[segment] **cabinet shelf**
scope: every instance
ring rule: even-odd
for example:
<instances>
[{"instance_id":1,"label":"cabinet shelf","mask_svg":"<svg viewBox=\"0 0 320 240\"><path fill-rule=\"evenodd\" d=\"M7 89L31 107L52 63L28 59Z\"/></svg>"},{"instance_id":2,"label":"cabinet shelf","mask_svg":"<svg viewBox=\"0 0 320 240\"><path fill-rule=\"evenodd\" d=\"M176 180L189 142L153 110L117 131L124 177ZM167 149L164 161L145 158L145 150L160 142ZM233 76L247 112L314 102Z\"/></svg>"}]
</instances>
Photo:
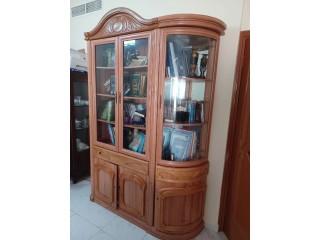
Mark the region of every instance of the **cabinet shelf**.
<instances>
[{"instance_id":1,"label":"cabinet shelf","mask_svg":"<svg viewBox=\"0 0 320 240\"><path fill-rule=\"evenodd\" d=\"M212 81L212 79L196 78L186 77L182 76L180 77L166 77L165 80L166 82L175 81L186 81L190 82L188 81L203 82Z\"/></svg>"},{"instance_id":2,"label":"cabinet shelf","mask_svg":"<svg viewBox=\"0 0 320 240\"><path fill-rule=\"evenodd\" d=\"M96 69L102 69L111 70L115 70L115 67L108 67L96 66Z\"/></svg>"},{"instance_id":3,"label":"cabinet shelf","mask_svg":"<svg viewBox=\"0 0 320 240\"><path fill-rule=\"evenodd\" d=\"M108 121L100 119L97 119L98 123L99 122L110 124L113 124L114 126L115 122L116 121Z\"/></svg>"},{"instance_id":4,"label":"cabinet shelf","mask_svg":"<svg viewBox=\"0 0 320 240\"><path fill-rule=\"evenodd\" d=\"M126 66L125 65L124 70L129 69L127 70L134 69L143 69L148 68L148 65L144 65L140 66Z\"/></svg>"},{"instance_id":5,"label":"cabinet shelf","mask_svg":"<svg viewBox=\"0 0 320 240\"><path fill-rule=\"evenodd\" d=\"M100 96L106 97L115 98L115 95L113 94L104 94L98 93L95 95Z\"/></svg>"},{"instance_id":6,"label":"cabinet shelf","mask_svg":"<svg viewBox=\"0 0 320 240\"><path fill-rule=\"evenodd\" d=\"M133 125L129 124L131 125L127 124L125 124L124 127L131 128L139 129L142 130L146 130L146 127L143 125L137 125L131 124Z\"/></svg>"},{"instance_id":7,"label":"cabinet shelf","mask_svg":"<svg viewBox=\"0 0 320 240\"><path fill-rule=\"evenodd\" d=\"M175 122L164 122L164 124L163 122L164 126L174 126L172 125L181 126L201 126L205 124L208 124L206 123L191 123L187 122L185 123L179 122L180 123Z\"/></svg>"},{"instance_id":8,"label":"cabinet shelf","mask_svg":"<svg viewBox=\"0 0 320 240\"><path fill-rule=\"evenodd\" d=\"M147 98L145 97L141 97L127 96L122 97L125 99L123 100L145 100L146 102Z\"/></svg>"}]
</instances>

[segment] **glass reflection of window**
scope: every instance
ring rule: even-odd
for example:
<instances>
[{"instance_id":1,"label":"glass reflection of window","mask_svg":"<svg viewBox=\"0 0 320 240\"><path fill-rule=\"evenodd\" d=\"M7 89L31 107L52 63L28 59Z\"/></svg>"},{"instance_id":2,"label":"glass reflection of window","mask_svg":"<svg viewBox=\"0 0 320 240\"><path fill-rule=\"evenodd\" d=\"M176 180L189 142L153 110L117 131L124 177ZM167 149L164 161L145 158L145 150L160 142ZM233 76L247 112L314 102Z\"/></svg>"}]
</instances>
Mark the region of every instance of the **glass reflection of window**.
<instances>
[{"instance_id":1,"label":"glass reflection of window","mask_svg":"<svg viewBox=\"0 0 320 240\"><path fill-rule=\"evenodd\" d=\"M135 44L135 40L129 40L124 42L124 46L134 46Z\"/></svg>"}]
</instances>

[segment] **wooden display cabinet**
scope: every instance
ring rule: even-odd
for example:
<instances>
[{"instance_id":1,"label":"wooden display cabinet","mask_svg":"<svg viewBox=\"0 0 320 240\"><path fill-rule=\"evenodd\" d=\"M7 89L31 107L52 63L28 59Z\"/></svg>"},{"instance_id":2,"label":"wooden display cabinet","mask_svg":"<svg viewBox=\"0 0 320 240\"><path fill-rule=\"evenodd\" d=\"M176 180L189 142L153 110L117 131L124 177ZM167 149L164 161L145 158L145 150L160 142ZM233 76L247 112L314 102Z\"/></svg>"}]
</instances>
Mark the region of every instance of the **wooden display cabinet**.
<instances>
[{"instance_id":1,"label":"wooden display cabinet","mask_svg":"<svg viewBox=\"0 0 320 240\"><path fill-rule=\"evenodd\" d=\"M208 152L218 51L220 38L226 27L222 21L209 16L190 14L176 14L146 20L127 8L117 8L106 13L96 27L90 32L84 33L88 44L89 73L91 165L92 183L91 200L96 202L137 225L160 239L192 239L204 228L203 218L205 205L206 179L208 172Z\"/></svg>"},{"instance_id":2,"label":"wooden display cabinet","mask_svg":"<svg viewBox=\"0 0 320 240\"><path fill-rule=\"evenodd\" d=\"M88 77L86 72L79 72L71 71L70 74L70 141L70 175L73 183L77 183L80 178L86 176L90 174L90 147L89 126L89 115L88 92Z\"/></svg>"}]
</instances>

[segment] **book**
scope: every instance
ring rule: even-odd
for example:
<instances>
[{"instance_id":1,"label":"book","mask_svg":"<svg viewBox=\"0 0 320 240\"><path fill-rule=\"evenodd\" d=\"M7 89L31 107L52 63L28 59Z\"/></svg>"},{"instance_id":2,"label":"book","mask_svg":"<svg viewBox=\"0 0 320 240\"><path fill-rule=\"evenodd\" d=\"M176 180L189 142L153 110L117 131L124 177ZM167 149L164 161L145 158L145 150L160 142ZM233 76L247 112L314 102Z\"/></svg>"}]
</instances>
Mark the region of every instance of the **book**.
<instances>
[{"instance_id":1,"label":"book","mask_svg":"<svg viewBox=\"0 0 320 240\"><path fill-rule=\"evenodd\" d=\"M114 121L115 119L115 101L113 100L101 100L100 103L100 113L99 115L100 119L108 121Z\"/></svg>"},{"instance_id":2,"label":"book","mask_svg":"<svg viewBox=\"0 0 320 240\"><path fill-rule=\"evenodd\" d=\"M140 135L142 134L136 133L138 134L134 134L134 136L133 140L129 145L129 149L135 152L137 152L141 143L142 143L142 138L144 138Z\"/></svg>"},{"instance_id":3,"label":"book","mask_svg":"<svg viewBox=\"0 0 320 240\"><path fill-rule=\"evenodd\" d=\"M137 134L140 134L141 140L140 144L138 148L137 152L142 153L142 152L144 148L146 135L141 132Z\"/></svg>"},{"instance_id":4,"label":"book","mask_svg":"<svg viewBox=\"0 0 320 240\"><path fill-rule=\"evenodd\" d=\"M170 145L171 136L173 129L169 127L163 127L163 142L162 151L165 151Z\"/></svg>"},{"instance_id":5,"label":"book","mask_svg":"<svg viewBox=\"0 0 320 240\"><path fill-rule=\"evenodd\" d=\"M173 155L173 160L178 161L184 161L188 160L191 155L194 142L194 133L195 132L181 129L174 129L172 132L171 136L170 145L171 154Z\"/></svg>"},{"instance_id":6,"label":"book","mask_svg":"<svg viewBox=\"0 0 320 240\"><path fill-rule=\"evenodd\" d=\"M106 91L107 94L115 94L115 75L111 75L110 78L108 78L104 84Z\"/></svg>"},{"instance_id":7,"label":"book","mask_svg":"<svg viewBox=\"0 0 320 240\"><path fill-rule=\"evenodd\" d=\"M142 74L141 80L141 84L139 94L140 97L146 97L147 95L147 76L143 75Z\"/></svg>"},{"instance_id":8,"label":"book","mask_svg":"<svg viewBox=\"0 0 320 240\"><path fill-rule=\"evenodd\" d=\"M130 74L131 88L130 95L133 96L139 96L141 85L141 74L132 74L131 76Z\"/></svg>"},{"instance_id":9,"label":"book","mask_svg":"<svg viewBox=\"0 0 320 240\"><path fill-rule=\"evenodd\" d=\"M111 141L112 145L115 145L115 136L113 126L110 124L108 124L108 128Z\"/></svg>"},{"instance_id":10,"label":"book","mask_svg":"<svg viewBox=\"0 0 320 240\"><path fill-rule=\"evenodd\" d=\"M170 62L170 69L173 69L173 75L171 70L171 76L174 77L179 77L179 75L177 63L178 57L177 59L175 53L174 49L173 42L169 42L170 54L169 60ZM172 68L171 66L172 64Z\"/></svg>"},{"instance_id":11,"label":"book","mask_svg":"<svg viewBox=\"0 0 320 240\"><path fill-rule=\"evenodd\" d=\"M146 114L146 110L144 109L142 110L138 110L133 113L133 115L135 115L139 116L143 118L145 118Z\"/></svg>"}]
</instances>

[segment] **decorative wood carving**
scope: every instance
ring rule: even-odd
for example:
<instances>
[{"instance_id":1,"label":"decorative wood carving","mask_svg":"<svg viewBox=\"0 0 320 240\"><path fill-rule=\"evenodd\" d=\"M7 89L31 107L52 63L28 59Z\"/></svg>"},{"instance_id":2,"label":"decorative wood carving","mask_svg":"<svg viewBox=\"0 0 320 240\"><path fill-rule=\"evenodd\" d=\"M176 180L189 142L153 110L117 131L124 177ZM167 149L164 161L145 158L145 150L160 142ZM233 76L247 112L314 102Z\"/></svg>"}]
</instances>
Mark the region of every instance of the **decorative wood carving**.
<instances>
[{"instance_id":1,"label":"decorative wood carving","mask_svg":"<svg viewBox=\"0 0 320 240\"><path fill-rule=\"evenodd\" d=\"M105 14L101 21L98 24L95 29L90 32L85 32L85 39L88 40L99 39L112 36L124 34L155 29L157 26L158 22L157 18L146 20L148 19L144 19L136 13L126 8L117 8L112 10Z\"/></svg>"},{"instance_id":2,"label":"decorative wood carving","mask_svg":"<svg viewBox=\"0 0 320 240\"><path fill-rule=\"evenodd\" d=\"M117 36L122 34L131 33L150 30L158 28L179 27L193 27L207 29L215 32L223 36L226 28L226 24L222 21L216 18L208 16L192 14L177 14L159 17L160 18L145 19L133 11L129 9L125 8L116 8L106 13L96 27L92 31L84 33L85 37L85 40L91 40L100 39L113 36Z\"/></svg>"}]
</instances>

